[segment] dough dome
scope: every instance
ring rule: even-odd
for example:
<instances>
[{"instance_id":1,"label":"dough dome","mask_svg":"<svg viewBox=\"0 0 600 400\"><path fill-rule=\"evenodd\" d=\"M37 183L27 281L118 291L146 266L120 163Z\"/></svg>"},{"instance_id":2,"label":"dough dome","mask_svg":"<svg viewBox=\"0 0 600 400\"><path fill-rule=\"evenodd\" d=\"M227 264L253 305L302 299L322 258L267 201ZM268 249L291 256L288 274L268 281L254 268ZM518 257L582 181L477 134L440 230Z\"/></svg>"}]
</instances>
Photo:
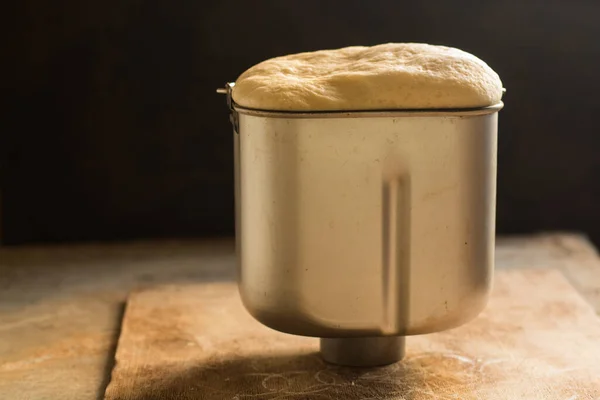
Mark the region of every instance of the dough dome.
<instances>
[{"instance_id":1,"label":"dough dome","mask_svg":"<svg viewBox=\"0 0 600 400\"><path fill-rule=\"evenodd\" d=\"M290 111L405 109L472 108L493 105L501 101L503 90L502 83L497 73L484 62L471 54L455 48L416 43L389 43L370 47L358 46L288 55L267 60L252 67L243 73L237 80L232 92L233 100L242 107L267 110Z\"/></svg>"}]
</instances>

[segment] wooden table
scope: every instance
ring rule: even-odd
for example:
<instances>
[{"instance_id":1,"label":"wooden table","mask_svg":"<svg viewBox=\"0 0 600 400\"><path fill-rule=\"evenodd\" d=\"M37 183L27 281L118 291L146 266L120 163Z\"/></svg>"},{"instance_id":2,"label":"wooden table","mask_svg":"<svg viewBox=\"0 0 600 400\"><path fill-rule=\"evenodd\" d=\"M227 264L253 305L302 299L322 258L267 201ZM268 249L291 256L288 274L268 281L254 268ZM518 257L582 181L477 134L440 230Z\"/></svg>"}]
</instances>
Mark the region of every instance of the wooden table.
<instances>
[{"instance_id":1,"label":"wooden table","mask_svg":"<svg viewBox=\"0 0 600 400\"><path fill-rule=\"evenodd\" d=\"M132 289L157 284L187 282L225 281L235 279L234 245L231 240L181 241L46 247L5 248L0 250L0 399L76 399L81 400L102 398L113 364L113 358L126 296ZM572 234L547 234L538 236L500 238L497 245L496 268L558 268L600 314L600 260L596 251L583 235Z\"/></svg>"}]
</instances>

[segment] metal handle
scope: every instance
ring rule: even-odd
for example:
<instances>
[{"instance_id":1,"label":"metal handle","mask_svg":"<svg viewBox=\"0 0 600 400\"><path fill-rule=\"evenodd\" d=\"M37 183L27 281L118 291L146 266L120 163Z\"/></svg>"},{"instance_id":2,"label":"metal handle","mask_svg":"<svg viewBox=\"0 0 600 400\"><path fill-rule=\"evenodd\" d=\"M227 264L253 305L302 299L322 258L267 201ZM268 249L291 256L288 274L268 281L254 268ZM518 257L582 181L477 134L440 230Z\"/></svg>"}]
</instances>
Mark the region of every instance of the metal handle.
<instances>
[{"instance_id":1,"label":"metal handle","mask_svg":"<svg viewBox=\"0 0 600 400\"><path fill-rule=\"evenodd\" d=\"M227 97L227 105L230 111L230 121L234 129L235 133L239 133L239 118L238 113L235 109L234 104L232 97L232 90L235 85L234 81L226 83L224 88L219 88L215 91L219 94L225 94Z\"/></svg>"}]
</instances>

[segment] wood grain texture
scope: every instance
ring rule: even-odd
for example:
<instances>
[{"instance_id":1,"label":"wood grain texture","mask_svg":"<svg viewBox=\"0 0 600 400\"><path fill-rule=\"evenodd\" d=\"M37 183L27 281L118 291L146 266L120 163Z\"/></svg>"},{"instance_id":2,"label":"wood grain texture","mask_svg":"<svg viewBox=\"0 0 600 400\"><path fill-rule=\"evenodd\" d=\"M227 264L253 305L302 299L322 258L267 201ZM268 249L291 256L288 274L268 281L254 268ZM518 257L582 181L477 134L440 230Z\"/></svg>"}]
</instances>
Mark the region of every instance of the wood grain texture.
<instances>
[{"instance_id":1,"label":"wood grain texture","mask_svg":"<svg viewBox=\"0 0 600 400\"><path fill-rule=\"evenodd\" d=\"M235 275L234 245L231 240L220 241L194 240L81 245L0 247L0 399L21 400L95 400L103 397L114 358L124 305L129 292L139 287L168 284L191 284L232 281ZM600 261L594 248L582 234L553 233L532 236L502 237L498 239L496 249L496 266L498 270L530 268L560 270L588 301L600 312Z\"/></svg>"},{"instance_id":2,"label":"wood grain texture","mask_svg":"<svg viewBox=\"0 0 600 400\"><path fill-rule=\"evenodd\" d=\"M400 363L382 368L361 370L341 368L323 363L317 355L317 340L282 334L269 329L254 321L243 308L234 283L162 286L133 293L128 302L111 382L106 392L105 400L214 399L466 399L550 399L563 400L599 399L600 393L600 321L590 306L557 270L523 269L501 271L497 274L491 303L479 318L459 328L441 333L407 338L407 358Z\"/></svg>"},{"instance_id":3,"label":"wood grain texture","mask_svg":"<svg viewBox=\"0 0 600 400\"><path fill-rule=\"evenodd\" d=\"M120 244L100 244L72 246L0 248L0 400L95 400L103 397L112 365L126 298L129 291L137 287L157 283L232 281L234 274L233 244L230 240L220 241L169 241Z\"/></svg>"}]
</instances>

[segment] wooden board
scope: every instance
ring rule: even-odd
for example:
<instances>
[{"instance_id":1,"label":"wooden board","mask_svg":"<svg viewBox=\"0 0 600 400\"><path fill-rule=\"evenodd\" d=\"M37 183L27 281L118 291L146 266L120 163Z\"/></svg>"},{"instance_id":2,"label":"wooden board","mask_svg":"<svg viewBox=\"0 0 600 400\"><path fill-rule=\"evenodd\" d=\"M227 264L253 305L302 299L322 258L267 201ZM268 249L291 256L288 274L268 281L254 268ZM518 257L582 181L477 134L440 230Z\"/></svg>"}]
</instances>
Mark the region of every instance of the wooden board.
<instances>
[{"instance_id":1,"label":"wooden board","mask_svg":"<svg viewBox=\"0 0 600 400\"><path fill-rule=\"evenodd\" d=\"M282 334L271 330L254 321L242 307L235 284L217 283L202 285L169 285L132 293L129 299L116 355L116 364L105 396L106 400L213 399L259 399L263 400L292 399L544 399L568 400L600 399L600 322L593 310L557 270L528 269L499 271L492 298L487 310L473 322L456 329L440 333L408 338L407 357L403 362L383 368L362 370L335 367L322 362L317 354L317 340Z\"/></svg>"},{"instance_id":2,"label":"wooden board","mask_svg":"<svg viewBox=\"0 0 600 400\"><path fill-rule=\"evenodd\" d=\"M157 283L232 281L234 274L235 262L233 242L228 239L222 240L145 242L121 244L97 244L70 246L10 247L0 248L0 400L97 400L103 398L112 366L126 299L129 292L139 286Z\"/></svg>"},{"instance_id":3,"label":"wooden board","mask_svg":"<svg viewBox=\"0 0 600 400\"><path fill-rule=\"evenodd\" d=\"M233 240L158 241L129 243L103 243L79 245L0 247L0 399L21 400L95 400L103 398L112 367L121 323L123 308L129 292L141 286L189 283L195 284L233 280L235 275L235 261ZM531 268L560 270L585 299L600 313L600 260L593 245L581 234L549 233L538 235L499 237L496 248L496 268L501 270Z\"/></svg>"}]
</instances>

